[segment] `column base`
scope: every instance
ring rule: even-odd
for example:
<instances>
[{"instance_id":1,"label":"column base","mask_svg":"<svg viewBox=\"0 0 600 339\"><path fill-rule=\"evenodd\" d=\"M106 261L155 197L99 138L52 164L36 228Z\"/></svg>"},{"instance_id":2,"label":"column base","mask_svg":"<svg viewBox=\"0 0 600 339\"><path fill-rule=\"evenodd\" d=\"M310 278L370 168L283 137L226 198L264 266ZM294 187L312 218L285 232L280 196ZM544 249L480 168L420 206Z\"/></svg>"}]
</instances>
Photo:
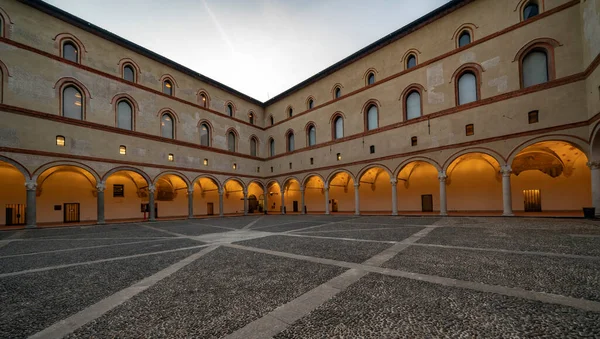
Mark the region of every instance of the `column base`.
<instances>
[{"instance_id":1,"label":"column base","mask_svg":"<svg viewBox=\"0 0 600 339\"><path fill-rule=\"evenodd\" d=\"M188 219L194 219L194 217L192 216L188 216L187 220Z\"/></svg>"},{"instance_id":2,"label":"column base","mask_svg":"<svg viewBox=\"0 0 600 339\"><path fill-rule=\"evenodd\" d=\"M514 216L514 213L510 212L512 213L503 213L502 216L510 217Z\"/></svg>"},{"instance_id":3,"label":"column base","mask_svg":"<svg viewBox=\"0 0 600 339\"><path fill-rule=\"evenodd\" d=\"M438 215L443 216L448 216L448 213L446 212L440 212L440 214Z\"/></svg>"},{"instance_id":4,"label":"column base","mask_svg":"<svg viewBox=\"0 0 600 339\"><path fill-rule=\"evenodd\" d=\"M398 216L398 212L394 212L390 215L394 216Z\"/></svg>"},{"instance_id":5,"label":"column base","mask_svg":"<svg viewBox=\"0 0 600 339\"><path fill-rule=\"evenodd\" d=\"M104 221L97 221L98 226L99 225L103 225L107 223Z\"/></svg>"},{"instance_id":6,"label":"column base","mask_svg":"<svg viewBox=\"0 0 600 339\"><path fill-rule=\"evenodd\" d=\"M37 225L35 224L31 225L26 225L25 228L28 229L33 229L37 228Z\"/></svg>"},{"instance_id":7,"label":"column base","mask_svg":"<svg viewBox=\"0 0 600 339\"><path fill-rule=\"evenodd\" d=\"M354 215L359 216L360 216L360 212L355 212Z\"/></svg>"}]
</instances>

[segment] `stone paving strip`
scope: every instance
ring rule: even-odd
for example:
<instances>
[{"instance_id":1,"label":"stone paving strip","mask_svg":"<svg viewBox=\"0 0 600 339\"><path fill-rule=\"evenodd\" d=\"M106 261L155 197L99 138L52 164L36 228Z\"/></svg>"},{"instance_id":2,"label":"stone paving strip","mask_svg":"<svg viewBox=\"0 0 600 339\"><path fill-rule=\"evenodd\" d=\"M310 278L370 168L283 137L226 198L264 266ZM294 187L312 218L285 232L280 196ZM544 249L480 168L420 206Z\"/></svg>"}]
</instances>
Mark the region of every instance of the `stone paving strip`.
<instances>
[{"instance_id":1,"label":"stone paving strip","mask_svg":"<svg viewBox=\"0 0 600 339\"><path fill-rule=\"evenodd\" d=\"M304 294L297 298L279 307L270 313L227 336L226 339L267 338L276 335L298 320L307 315L327 301L353 284L369 273L367 271L354 268L351 269ZM380 266L399 253L407 248L410 244L427 235L433 228L425 228L407 238L403 244L398 243L375 255L363 262L364 265Z\"/></svg>"},{"instance_id":2,"label":"stone paving strip","mask_svg":"<svg viewBox=\"0 0 600 339\"><path fill-rule=\"evenodd\" d=\"M314 235L307 233L302 233L298 234L294 233L274 233L276 234L280 234L283 236L292 237L305 238L309 238L329 240L340 240L344 241L365 242L391 244L397 243L397 241L391 241L393 240L388 241L376 240L365 239L349 238L337 237L333 237Z\"/></svg>"},{"instance_id":3,"label":"stone paving strip","mask_svg":"<svg viewBox=\"0 0 600 339\"><path fill-rule=\"evenodd\" d=\"M131 286L124 289L65 319L60 321L37 333L29 337L31 339L55 339L62 338L77 329L95 319L147 289L201 257L216 249L219 246L210 246L196 253L195 253L176 263L171 265Z\"/></svg>"},{"instance_id":4,"label":"stone paving strip","mask_svg":"<svg viewBox=\"0 0 600 339\"><path fill-rule=\"evenodd\" d=\"M379 230L375 229L366 231L359 231L353 230L339 231L331 233L314 233L310 232L294 233L295 234L321 236L333 238L343 238L360 239L376 241L393 241L397 242L402 241L416 232L423 229L425 226L412 226L410 227L404 226L385 230ZM437 228L440 226L427 226L427 228Z\"/></svg>"},{"instance_id":5,"label":"stone paving strip","mask_svg":"<svg viewBox=\"0 0 600 339\"><path fill-rule=\"evenodd\" d=\"M44 229L37 229L25 230L23 237L25 239L42 239L63 238L67 239L86 238L104 238L108 237L117 238L134 238L157 237L164 237L164 234L148 229L141 228L133 223L127 224L103 225L80 227L67 227Z\"/></svg>"},{"instance_id":6,"label":"stone paving strip","mask_svg":"<svg viewBox=\"0 0 600 339\"><path fill-rule=\"evenodd\" d=\"M248 229L259 221L265 218L263 217L265 216L262 216L252 221L243 227L242 229Z\"/></svg>"}]
</instances>

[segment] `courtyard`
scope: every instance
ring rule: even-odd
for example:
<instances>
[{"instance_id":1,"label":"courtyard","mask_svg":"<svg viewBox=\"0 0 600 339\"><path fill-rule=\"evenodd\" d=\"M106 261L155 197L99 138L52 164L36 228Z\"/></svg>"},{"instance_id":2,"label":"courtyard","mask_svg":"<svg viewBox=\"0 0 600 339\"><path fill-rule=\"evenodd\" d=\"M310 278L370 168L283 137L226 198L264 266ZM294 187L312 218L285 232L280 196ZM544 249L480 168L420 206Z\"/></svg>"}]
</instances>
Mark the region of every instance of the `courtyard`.
<instances>
[{"instance_id":1,"label":"courtyard","mask_svg":"<svg viewBox=\"0 0 600 339\"><path fill-rule=\"evenodd\" d=\"M412 217L327 215L267 215L254 216L18 230L0 232L0 338L191 338L358 338L482 337L489 338L554 337L559 338L600 337L600 222L581 219L416 216Z\"/></svg>"}]
</instances>

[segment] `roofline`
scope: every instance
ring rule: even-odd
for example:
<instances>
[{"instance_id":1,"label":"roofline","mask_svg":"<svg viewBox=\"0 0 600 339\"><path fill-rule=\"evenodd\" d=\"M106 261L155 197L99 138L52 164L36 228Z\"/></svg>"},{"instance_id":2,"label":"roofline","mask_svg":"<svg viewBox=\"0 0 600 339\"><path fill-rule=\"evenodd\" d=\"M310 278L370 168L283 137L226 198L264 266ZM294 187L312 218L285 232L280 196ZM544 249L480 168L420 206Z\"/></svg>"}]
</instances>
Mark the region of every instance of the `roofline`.
<instances>
[{"instance_id":1,"label":"roofline","mask_svg":"<svg viewBox=\"0 0 600 339\"><path fill-rule=\"evenodd\" d=\"M441 6L410 23L374 42L345 58L285 91L264 102L265 107L272 104L297 91L329 75L354 62L390 44L411 33L421 25L425 25L432 21L436 20L449 13L475 0L452 0Z\"/></svg>"},{"instance_id":2,"label":"roofline","mask_svg":"<svg viewBox=\"0 0 600 339\"><path fill-rule=\"evenodd\" d=\"M215 87L219 88L236 96L264 108L264 103L232 88L171 60L152 51L82 19L45 2L40 0L19 0L20 2L74 26L114 43L131 50L141 55L158 62Z\"/></svg>"}]
</instances>

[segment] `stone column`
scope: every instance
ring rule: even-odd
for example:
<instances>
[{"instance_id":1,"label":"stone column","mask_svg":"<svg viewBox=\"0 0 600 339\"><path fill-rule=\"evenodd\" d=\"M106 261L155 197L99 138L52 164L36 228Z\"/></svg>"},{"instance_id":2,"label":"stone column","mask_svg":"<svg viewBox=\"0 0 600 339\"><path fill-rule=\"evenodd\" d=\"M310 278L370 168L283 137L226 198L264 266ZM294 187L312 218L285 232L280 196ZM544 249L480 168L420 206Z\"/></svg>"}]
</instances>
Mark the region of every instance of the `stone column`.
<instances>
[{"instance_id":1,"label":"stone column","mask_svg":"<svg viewBox=\"0 0 600 339\"><path fill-rule=\"evenodd\" d=\"M438 173L438 177L440 185L440 215L444 216L448 215L447 209L446 190L446 179L447 177L445 171L441 171Z\"/></svg>"},{"instance_id":2,"label":"stone column","mask_svg":"<svg viewBox=\"0 0 600 339\"><path fill-rule=\"evenodd\" d=\"M223 190L219 190L219 216L222 217L224 216L224 192Z\"/></svg>"},{"instance_id":3,"label":"stone column","mask_svg":"<svg viewBox=\"0 0 600 339\"><path fill-rule=\"evenodd\" d=\"M285 214L285 204L284 189L282 189L280 190L281 198L281 214Z\"/></svg>"},{"instance_id":4,"label":"stone column","mask_svg":"<svg viewBox=\"0 0 600 339\"><path fill-rule=\"evenodd\" d=\"M37 180L27 180L25 184L26 190L26 228L36 228L36 196Z\"/></svg>"},{"instance_id":5,"label":"stone column","mask_svg":"<svg viewBox=\"0 0 600 339\"><path fill-rule=\"evenodd\" d=\"M360 183L354 183L355 204L355 215L360 215L360 200L359 191Z\"/></svg>"},{"instance_id":6,"label":"stone column","mask_svg":"<svg viewBox=\"0 0 600 339\"><path fill-rule=\"evenodd\" d=\"M248 193L247 189L245 189L243 190L244 198L244 215L248 215Z\"/></svg>"},{"instance_id":7,"label":"stone column","mask_svg":"<svg viewBox=\"0 0 600 339\"><path fill-rule=\"evenodd\" d=\"M269 193L265 187L264 192L264 213L267 214L268 214L269 204Z\"/></svg>"},{"instance_id":8,"label":"stone column","mask_svg":"<svg viewBox=\"0 0 600 339\"><path fill-rule=\"evenodd\" d=\"M154 198L154 194L156 190L156 189L155 185L149 185L148 189L149 193L149 221L154 221L156 220L155 213L155 208L154 204L155 204Z\"/></svg>"},{"instance_id":9,"label":"stone column","mask_svg":"<svg viewBox=\"0 0 600 339\"><path fill-rule=\"evenodd\" d=\"M330 214L329 203L329 185L327 184L326 183L324 187L325 197L325 214L328 215Z\"/></svg>"},{"instance_id":10,"label":"stone column","mask_svg":"<svg viewBox=\"0 0 600 339\"><path fill-rule=\"evenodd\" d=\"M188 219L192 219L194 216L194 192L194 188L192 184L192 187L187 189L188 195Z\"/></svg>"},{"instance_id":11,"label":"stone column","mask_svg":"<svg viewBox=\"0 0 600 339\"><path fill-rule=\"evenodd\" d=\"M592 207L595 207L595 216L600 218L600 161L591 161L587 163L587 164L591 171L591 179L592 203Z\"/></svg>"},{"instance_id":12,"label":"stone column","mask_svg":"<svg viewBox=\"0 0 600 339\"><path fill-rule=\"evenodd\" d=\"M305 209L305 190L304 186L302 186L300 187L301 199L301 207L300 205L301 210L301 214L306 214Z\"/></svg>"},{"instance_id":13,"label":"stone column","mask_svg":"<svg viewBox=\"0 0 600 339\"><path fill-rule=\"evenodd\" d=\"M397 195L397 178L396 180L395 178L390 180L392 188L392 215L396 216L397 214L398 216Z\"/></svg>"},{"instance_id":14,"label":"stone column","mask_svg":"<svg viewBox=\"0 0 600 339\"><path fill-rule=\"evenodd\" d=\"M100 224L105 224L105 199L104 192L106 187L106 183L105 182L101 182L96 185L97 193L97 223Z\"/></svg>"},{"instance_id":15,"label":"stone column","mask_svg":"<svg viewBox=\"0 0 600 339\"><path fill-rule=\"evenodd\" d=\"M512 209L512 204L511 181L511 176L512 170L509 164L501 167L502 179L503 201L503 216L514 216Z\"/></svg>"}]
</instances>

